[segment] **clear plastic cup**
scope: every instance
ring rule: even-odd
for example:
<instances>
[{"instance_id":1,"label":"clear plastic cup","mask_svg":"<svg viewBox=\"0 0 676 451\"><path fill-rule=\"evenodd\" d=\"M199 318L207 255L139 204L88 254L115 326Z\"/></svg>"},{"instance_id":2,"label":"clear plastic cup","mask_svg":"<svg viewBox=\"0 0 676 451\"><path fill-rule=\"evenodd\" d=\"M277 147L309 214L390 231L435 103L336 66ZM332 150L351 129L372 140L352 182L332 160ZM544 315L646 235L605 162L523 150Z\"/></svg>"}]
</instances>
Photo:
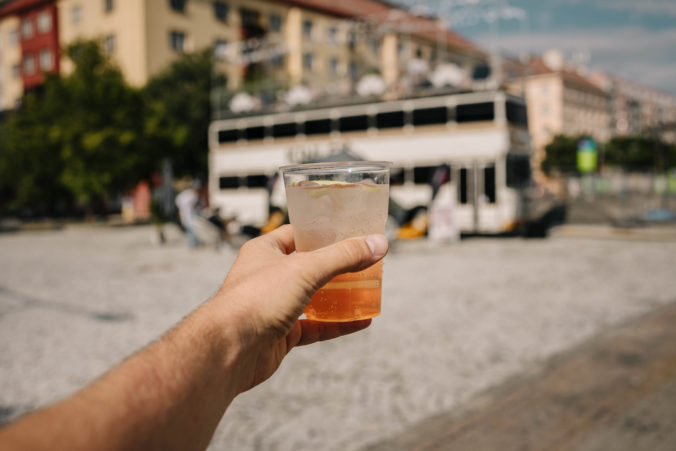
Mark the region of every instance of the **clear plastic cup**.
<instances>
[{"instance_id":1,"label":"clear plastic cup","mask_svg":"<svg viewBox=\"0 0 676 451\"><path fill-rule=\"evenodd\" d=\"M384 232L388 212L390 163L375 161L352 161L305 164L285 166L280 168L285 184L289 217L294 230L295 247L298 252L314 250L347 238ZM383 261L381 261L365 270L337 276L315 293L305 312L307 319L331 322L353 321L375 317L380 314Z\"/></svg>"}]
</instances>

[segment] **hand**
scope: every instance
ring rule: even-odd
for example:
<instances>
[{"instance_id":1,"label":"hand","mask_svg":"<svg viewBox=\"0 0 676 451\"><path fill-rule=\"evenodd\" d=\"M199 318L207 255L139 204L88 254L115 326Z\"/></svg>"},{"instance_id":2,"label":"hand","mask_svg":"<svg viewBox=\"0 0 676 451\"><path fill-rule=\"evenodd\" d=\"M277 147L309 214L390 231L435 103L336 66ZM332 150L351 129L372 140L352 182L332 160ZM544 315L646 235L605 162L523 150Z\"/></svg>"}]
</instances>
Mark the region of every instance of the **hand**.
<instances>
[{"instance_id":1,"label":"hand","mask_svg":"<svg viewBox=\"0 0 676 451\"><path fill-rule=\"evenodd\" d=\"M294 253L293 227L286 225L268 234L250 241L243 246L223 285L212 302L236 313L237 335L249 358L246 372L242 375L240 390L244 391L262 382L272 375L288 352L295 346L334 338L361 330L371 325L370 319L351 322L329 323L298 319L316 291L338 274L363 270L383 258L388 250L387 239L381 235L373 235L363 238L351 238L314 251Z\"/></svg>"}]
</instances>

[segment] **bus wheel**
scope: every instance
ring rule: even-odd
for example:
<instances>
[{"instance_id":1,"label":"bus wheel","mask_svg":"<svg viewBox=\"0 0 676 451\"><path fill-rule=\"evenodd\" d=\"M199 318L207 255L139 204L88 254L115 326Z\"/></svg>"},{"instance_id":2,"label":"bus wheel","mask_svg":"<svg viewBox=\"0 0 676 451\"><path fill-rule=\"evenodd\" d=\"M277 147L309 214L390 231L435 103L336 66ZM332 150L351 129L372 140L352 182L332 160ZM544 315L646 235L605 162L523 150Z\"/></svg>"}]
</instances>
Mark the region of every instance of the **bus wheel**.
<instances>
[{"instance_id":1,"label":"bus wheel","mask_svg":"<svg viewBox=\"0 0 676 451\"><path fill-rule=\"evenodd\" d=\"M532 221L525 223L523 230L523 236L526 238L546 238L548 234L549 225L547 221L541 219L537 221Z\"/></svg>"}]
</instances>

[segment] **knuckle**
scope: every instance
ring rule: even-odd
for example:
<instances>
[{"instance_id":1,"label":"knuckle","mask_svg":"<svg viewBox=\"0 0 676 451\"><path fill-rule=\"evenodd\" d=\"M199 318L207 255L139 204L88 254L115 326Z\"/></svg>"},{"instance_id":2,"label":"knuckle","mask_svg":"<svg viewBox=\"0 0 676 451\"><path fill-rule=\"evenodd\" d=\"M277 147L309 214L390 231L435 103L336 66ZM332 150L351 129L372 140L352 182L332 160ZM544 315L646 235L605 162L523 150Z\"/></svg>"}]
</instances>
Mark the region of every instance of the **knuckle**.
<instances>
[{"instance_id":1,"label":"knuckle","mask_svg":"<svg viewBox=\"0 0 676 451\"><path fill-rule=\"evenodd\" d=\"M238 254L241 255L243 254L247 254L251 252L252 248L256 247L255 239L251 239L243 243L239 250Z\"/></svg>"}]
</instances>

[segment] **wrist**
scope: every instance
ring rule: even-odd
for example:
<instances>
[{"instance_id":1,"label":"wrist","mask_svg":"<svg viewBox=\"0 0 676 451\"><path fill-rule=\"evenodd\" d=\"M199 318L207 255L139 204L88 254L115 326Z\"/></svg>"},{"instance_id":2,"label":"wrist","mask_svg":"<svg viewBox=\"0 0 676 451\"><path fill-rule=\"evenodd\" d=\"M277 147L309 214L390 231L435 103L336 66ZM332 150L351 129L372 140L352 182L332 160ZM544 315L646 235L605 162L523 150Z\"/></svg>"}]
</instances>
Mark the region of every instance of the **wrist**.
<instances>
[{"instance_id":1,"label":"wrist","mask_svg":"<svg viewBox=\"0 0 676 451\"><path fill-rule=\"evenodd\" d=\"M251 383L255 369L258 348L260 344L256 338L257 336L249 319L238 311L234 305L223 305L224 299L220 299L218 294L196 312L206 340L210 343L209 350L210 356L217 365L222 381L227 388L230 400L239 394L251 388Z\"/></svg>"}]
</instances>

